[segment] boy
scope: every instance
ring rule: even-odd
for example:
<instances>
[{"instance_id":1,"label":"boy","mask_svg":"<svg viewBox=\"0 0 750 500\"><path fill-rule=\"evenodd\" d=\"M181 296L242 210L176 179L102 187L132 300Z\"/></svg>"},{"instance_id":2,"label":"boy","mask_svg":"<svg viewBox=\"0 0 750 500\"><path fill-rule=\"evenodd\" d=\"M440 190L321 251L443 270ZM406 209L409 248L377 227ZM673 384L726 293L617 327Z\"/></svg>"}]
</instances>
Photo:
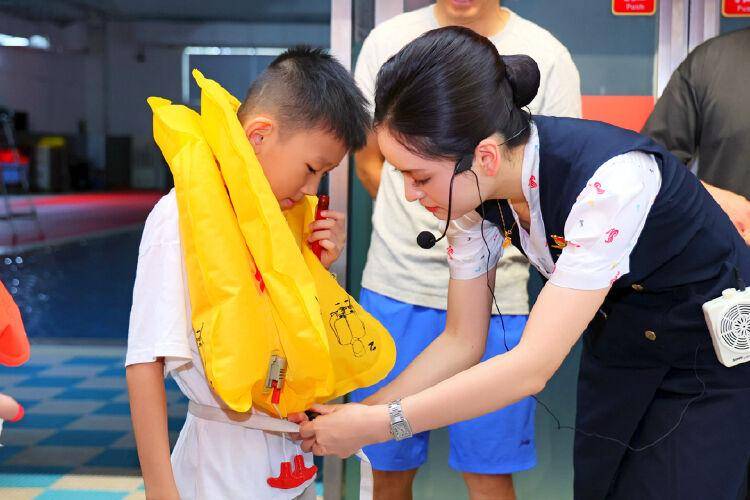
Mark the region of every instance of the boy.
<instances>
[{"instance_id":1,"label":"boy","mask_svg":"<svg viewBox=\"0 0 750 500\"><path fill-rule=\"evenodd\" d=\"M189 296L181 251L176 198L173 190L160 201L148 217L141 242L131 315L126 368L134 429L147 497L163 499L238 499L242 498L287 499L298 497L316 498L309 482L291 490L273 489L265 481L278 473L278 465L291 445L283 437L258 430L188 415L170 461L164 375L170 372L183 393L196 404L224 407L209 387L191 328ZM365 142L368 119L365 100L351 77L341 65L321 50L299 47L280 55L253 84L238 111L238 117L282 210L292 207L306 195L316 195L321 178L339 163L347 151L360 149ZM324 220L313 222L310 242L319 241L323 249L321 261L327 268L339 256L344 244L344 214L327 210Z\"/></svg>"}]
</instances>

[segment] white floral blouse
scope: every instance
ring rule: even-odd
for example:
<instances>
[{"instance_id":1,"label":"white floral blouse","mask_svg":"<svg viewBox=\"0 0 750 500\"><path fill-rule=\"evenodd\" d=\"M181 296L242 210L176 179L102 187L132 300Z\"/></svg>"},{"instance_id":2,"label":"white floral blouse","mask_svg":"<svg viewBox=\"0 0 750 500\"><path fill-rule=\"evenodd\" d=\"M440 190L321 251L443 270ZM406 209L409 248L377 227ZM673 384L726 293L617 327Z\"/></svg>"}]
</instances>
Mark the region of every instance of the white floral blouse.
<instances>
[{"instance_id":1,"label":"white floral blouse","mask_svg":"<svg viewBox=\"0 0 750 500\"><path fill-rule=\"evenodd\" d=\"M640 235L651 207L661 186L661 173L652 155L636 151L613 157L598 168L578 197L566 221L564 235L554 236L564 248L555 265L549 251L547 234L542 217L539 196L539 140L536 128L533 124L529 140L525 147L522 170L523 192L530 208L530 226L528 232L520 226L517 213L513 212L523 249L532 265L554 285L573 289L592 290L609 287L618 279L629 272L629 257ZM448 261L452 279L472 279L494 268L502 254L501 230L497 226L482 220L479 214L472 212L451 222L448 232ZM490 248L489 256L484 239Z\"/></svg>"}]
</instances>

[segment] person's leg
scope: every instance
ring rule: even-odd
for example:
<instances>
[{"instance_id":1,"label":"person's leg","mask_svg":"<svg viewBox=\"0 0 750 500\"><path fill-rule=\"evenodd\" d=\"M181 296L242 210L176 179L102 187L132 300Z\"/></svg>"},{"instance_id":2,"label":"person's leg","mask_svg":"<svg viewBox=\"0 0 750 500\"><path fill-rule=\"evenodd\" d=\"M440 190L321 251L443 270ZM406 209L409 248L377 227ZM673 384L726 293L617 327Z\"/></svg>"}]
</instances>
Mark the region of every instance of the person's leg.
<instances>
[{"instance_id":1,"label":"person's leg","mask_svg":"<svg viewBox=\"0 0 750 500\"><path fill-rule=\"evenodd\" d=\"M377 319L391 334L396 346L397 358L393 369L384 380L373 386L353 391L350 395L351 401L360 402L376 392L397 377L442 331L441 318L444 326L444 312L404 303L381 295L363 288L360 297L360 305ZM371 463L373 471L374 500L408 500L412 498L412 484L418 469L427 459L429 433L420 433L409 439L398 442L392 441L365 447L364 451Z\"/></svg>"},{"instance_id":2,"label":"person's leg","mask_svg":"<svg viewBox=\"0 0 750 500\"><path fill-rule=\"evenodd\" d=\"M536 458L534 440L534 428L535 402L528 398L513 405L475 419L455 424L449 427L451 447L449 463L453 468L461 472L466 483L470 500L515 500L515 495L511 473L531 468L536 464ZM497 316L492 318L483 361L506 352L516 346L520 339L527 316L508 316L502 319Z\"/></svg>"},{"instance_id":3,"label":"person's leg","mask_svg":"<svg viewBox=\"0 0 750 500\"><path fill-rule=\"evenodd\" d=\"M419 469L412 469L403 471L385 471L373 470L373 477L374 489L373 500L412 500L412 489L413 481Z\"/></svg>"},{"instance_id":4,"label":"person's leg","mask_svg":"<svg viewBox=\"0 0 750 500\"><path fill-rule=\"evenodd\" d=\"M484 474L464 473L463 477L468 489L470 500L515 500L516 498L511 474Z\"/></svg>"},{"instance_id":5,"label":"person's leg","mask_svg":"<svg viewBox=\"0 0 750 500\"><path fill-rule=\"evenodd\" d=\"M642 368L609 365L594 355L588 344L584 342L580 363L577 393L576 433L574 439L574 499L579 500L602 500L607 498L626 451L625 447L609 438L629 443L669 368L665 366Z\"/></svg>"},{"instance_id":6,"label":"person's leg","mask_svg":"<svg viewBox=\"0 0 750 500\"><path fill-rule=\"evenodd\" d=\"M667 437L643 451L628 451L623 460L613 486L610 498L620 500L636 498L647 500L696 500L700 499L731 500L745 499L747 492L747 468L750 461L750 427L745 423L750 422L750 364L727 368L718 364L709 343L703 347L705 359L713 357L713 363L699 363L695 371L692 367L673 368L667 373L631 443L632 447L644 447L660 439L673 429ZM703 389L705 383L705 394L697 400ZM692 404L685 409L689 400ZM696 371L701 380L696 379Z\"/></svg>"}]
</instances>

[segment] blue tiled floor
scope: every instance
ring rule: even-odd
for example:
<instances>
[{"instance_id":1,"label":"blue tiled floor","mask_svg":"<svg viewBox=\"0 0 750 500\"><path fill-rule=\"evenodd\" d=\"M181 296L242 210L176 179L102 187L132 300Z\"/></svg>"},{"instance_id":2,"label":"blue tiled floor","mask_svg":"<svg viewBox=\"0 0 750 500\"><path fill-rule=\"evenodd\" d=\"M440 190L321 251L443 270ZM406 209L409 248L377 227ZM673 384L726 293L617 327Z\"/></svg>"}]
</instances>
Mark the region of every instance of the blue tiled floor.
<instances>
[{"instance_id":1,"label":"blue tiled floor","mask_svg":"<svg viewBox=\"0 0 750 500\"><path fill-rule=\"evenodd\" d=\"M25 407L27 416L18 424L6 424L0 440L5 446L0 449L0 474L23 472L65 474L94 469L104 474L109 470L118 475L140 475L138 460L130 422L130 415L123 369L124 347L105 347L33 345L30 363L18 369L0 367L0 391L15 396ZM186 401L172 380L166 385L171 407L177 411L170 411L169 423L172 445L184 421ZM57 376L43 376L52 372Z\"/></svg>"},{"instance_id":2,"label":"blue tiled floor","mask_svg":"<svg viewBox=\"0 0 750 500\"><path fill-rule=\"evenodd\" d=\"M36 500L122 500L127 492L94 491L68 490L70 491L46 491L39 496L36 497Z\"/></svg>"},{"instance_id":3,"label":"blue tiled floor","mask_svg":"<svg viewBox=\"0 0 750 500\"><path fill-rule=\"evenodd\" d=\"M24 394L17 399L26 407L26 416L19 424L5 424L0 440L5 446L0 449L0 498L32 498L44 500L65 500L108 499L131 500L144 498L136 448L130 422L130 415L125 384L116 389L110 387L118 376L124 378L123 360L124 347L40 346L32 347L32 359L26 369L17 371L0 367L0 391L13 395ZM184 420L188 403L172 379L167 379L166 387L168 401L170 440L173 447ZM43 372L59 373L61 378L37 376ZM38 381L53 381L46 386Z\"/></svg>"},{"instance_id":4,"label":"blue tiled floor","mask_svg":"<svg viewBox=\"0 0 750 500\"><path fill-rule=\"evenodd\" d=\"M51 474L20 474L18 475L6 475L0 476L0 487L33 488L45 488L51 486L54 482L58 480L58 476Z\"/></svg>"},{"instance_id":5,"label":"blue tiled floor","mask_svg":"<svg viewBox=\"0 0 750 500\"><path fill-rule=\"evenodd\" d=\"M87 466L108 467L116 467L120 468L127 467L138 467L139 462L135 448L129 448L125 449L108 449L95 457L86 463Z\"/></svg>"},{"instance_id":6,"label":"blue tiled floor","mask_svg":"<svg viewBox=\"0 0 750 500\"><path fill-rule=\"evenodd\" d=\"M93 412L93 414L108 415L130 415L130 410L129 403L110 403Z\"/></svg>"},{"instance_id":7,"label":"blue tiled floor","mask_svg":"<svg viewBox=\"0 0 750 500\"><path fill-rule=\"evenodd\" d=\"M14 385L17 387L70 387L84 380L82 377L43 377L35 376Z\"/></svg>"},{"instance_id":8,"label":"blue tiled floor","mask_svg":"<svg viewBox=\"0 0 750 500\"><path fill-rule=\"evenodd\" d=\"M123 393L121 390L104 388L100 389L88 389L76 388L74 387L65 391L58 396L59 399L82 400L108 401Z\"/></svg>"},{"instance_id":9,"label":"blue tiled floor","mask_svg":"<svg viewBox=\"0 0 750 500\"><path fill-rule=\"evenodd\" d=\"M28 405L28 400L20 397L19 401L26 406L26 414L23 420L22 428L27 429L31 428L42 429L60 429L77 419L78 415L54 415L34 414L32 410L34 405ZM12 442L12 439L8 437L13 435L15 426L12 424L6 424L3 434L3 442ZM13 395L12 390L8 390L9 394ZM2 457L2 451L0 451L0 457Z\"/></svg>"},{"instance_id":10,"label":"blue tiled floor","mask_svg":"<svg viewBox=\"0 0 750 500\"><path fill-rule=\"evenodd\" d=\"M45 446L79 446L83 445L90 446L110 446L116 441L127 434L124 432L118 432L95 430L97 431L73 430L63 430L40 442L39 444Z\"/></svg>"}]
</instances>

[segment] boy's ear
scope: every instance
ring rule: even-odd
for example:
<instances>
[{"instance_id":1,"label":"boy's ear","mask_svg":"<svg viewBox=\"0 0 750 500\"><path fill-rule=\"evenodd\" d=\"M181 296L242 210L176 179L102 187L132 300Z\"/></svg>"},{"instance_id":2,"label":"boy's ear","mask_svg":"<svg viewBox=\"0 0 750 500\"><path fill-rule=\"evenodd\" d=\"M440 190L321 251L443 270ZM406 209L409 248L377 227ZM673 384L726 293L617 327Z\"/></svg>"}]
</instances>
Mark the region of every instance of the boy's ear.
<instances>
[{"instance_id":1,"label":"boy's ear","mask_svg":"<svg viewBox=\"0 0 750 500\"><path fill-rule=\"evenodd\" d=\"M264 116L255 116L244 123L244 129L246 136L251 144L255 148L261 146L269 137L275 128L275 124L273 120Z\"/></svg>"}]
</instances>

